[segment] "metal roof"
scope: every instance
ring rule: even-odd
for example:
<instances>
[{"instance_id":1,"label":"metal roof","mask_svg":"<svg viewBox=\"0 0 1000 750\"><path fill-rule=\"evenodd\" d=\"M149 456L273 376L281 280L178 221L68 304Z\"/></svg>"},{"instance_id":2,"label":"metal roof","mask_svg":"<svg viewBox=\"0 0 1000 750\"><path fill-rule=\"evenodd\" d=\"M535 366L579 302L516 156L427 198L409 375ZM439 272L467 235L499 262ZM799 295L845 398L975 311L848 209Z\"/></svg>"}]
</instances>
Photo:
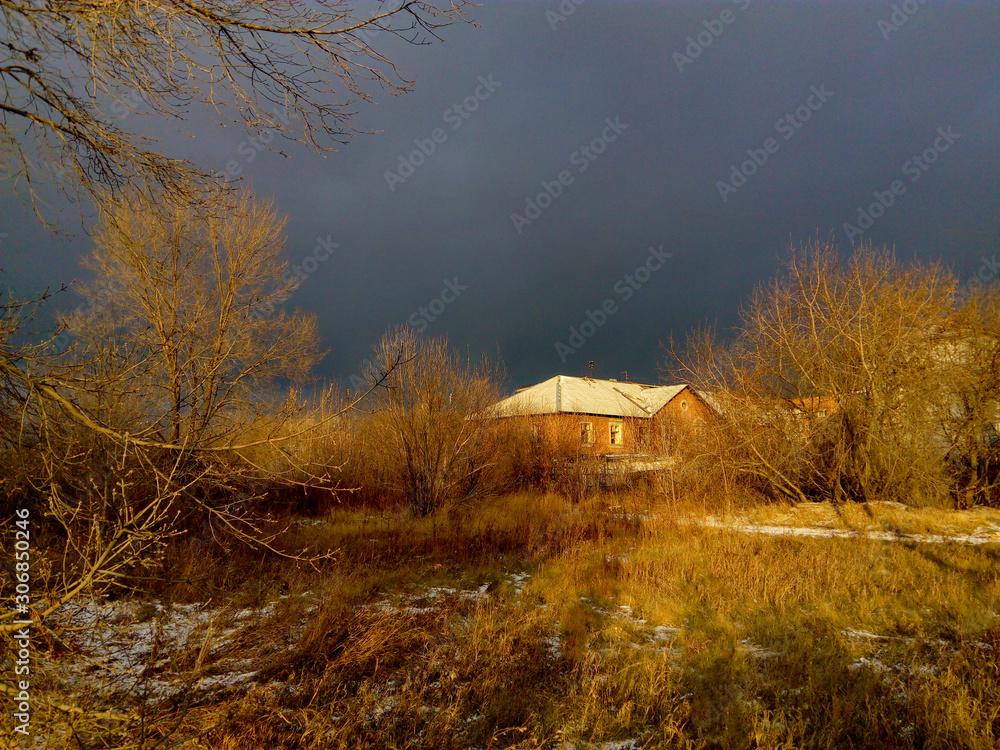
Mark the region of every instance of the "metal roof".
<instances>
[{"instance_id":1,"label":"metal roof","mask_svg":"<svg viewBox=\"0 0 1000 750\"><path fill-rule=\"evenodd\" d=\"M558 375L539 384L522 389L495 405L495 412L502 416L518 416L563 413L638 418L650 418L687 386L683 384L666 386L656 386L633 383Z\"/></svg>"}]
</instances>

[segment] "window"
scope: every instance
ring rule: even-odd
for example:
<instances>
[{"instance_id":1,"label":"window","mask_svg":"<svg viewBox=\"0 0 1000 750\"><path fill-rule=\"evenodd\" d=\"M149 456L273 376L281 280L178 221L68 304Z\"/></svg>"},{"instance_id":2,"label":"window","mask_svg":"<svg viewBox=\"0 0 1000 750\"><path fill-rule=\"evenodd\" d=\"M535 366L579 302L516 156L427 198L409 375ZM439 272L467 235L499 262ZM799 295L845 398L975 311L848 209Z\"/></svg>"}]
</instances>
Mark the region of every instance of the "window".
<instances>
[{"instance_id":1,"label":"window","mask_svg":"<svg viewBox=\"0 0 1000 750\"><path fill-rule=\"evenodd\" d=\"M537 422L533 422L531 425L531 436L533 441L539 441L541 438L541 423Z\"/></svg>"},{"instance_id":2,"label":"window","mask_svg":"<svg viewBox=\"0 0 1000 750\"><path fill-rule=\"evenodd\" d=\"M620 423L609 423L609 441L610 445L623 445L623 425Z\"/></svg>"},{"instance_id":3,"label":"window","mask_svg":"<svg viewBox=\"0 0 1000 750\"><path fill-rule=\"evenodd\" d=\"M588 422L580 422L580 439L581 445L592 445L594 442L594 436L592 423Z\"/></svg>"},{"instance_id":4,"label":"window","mask_svg":"<svg viewBox=\"0 0 1000 750\"><path fill-rule=\"evenodd\" d=\"M682 412L686 412L688 409L689 405L687 401L688 400L682 400L680 403L680 408Z\"/></svg>"}]
</instances>

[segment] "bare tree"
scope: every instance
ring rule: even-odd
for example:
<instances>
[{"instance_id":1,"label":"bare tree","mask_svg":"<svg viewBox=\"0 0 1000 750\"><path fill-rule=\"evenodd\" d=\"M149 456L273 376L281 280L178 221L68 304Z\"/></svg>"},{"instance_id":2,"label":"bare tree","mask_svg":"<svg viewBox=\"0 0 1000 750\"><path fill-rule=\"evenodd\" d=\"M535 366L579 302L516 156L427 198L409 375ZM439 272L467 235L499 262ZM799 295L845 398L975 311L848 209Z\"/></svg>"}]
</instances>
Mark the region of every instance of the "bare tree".
<instances>
[{"instance_id":1,"label":"bare tree","mask_svg":"<svg viewBox=\"0 0 1000 750\"><path fill-rule=\"evenodd\" d=\"M381 2L366 14L348 0L313 3L261 0L186 0L182 2L65 0L41 3L31 0L0 1L0 74L4 93L0 106L0 146L5 172L20 177L33 199L36 174L46 172L72 194L110 191L114 195L127 186L144 184L178 193L212 177L206 170L157 152L154 141L122 127L114 116L136 108L180 123L194 104L203 104L221 122L239 123L266 144L276 134L325 151L357 132L352 122L357 100L370 100L372 87L394 94L408 91L411 85L379 48L389 37L420 45L435 39L440 27L466 19L465 0L402 0L387 9Z\"/></svg>"},{"instance_id":2,"label":"bare tree","mask_svg":"<svg viewBox=\"0 0 1000 750\"><path fill-rule=\"evenodd\" d=\"M241 497L227 495L237 473L230 458L255 445L273 445L291 434L281 419L270 419L263 428L254 420L271 405L264 396L273 378L304 376L317 357L315 322L311 317L278 312L261 317L258 308L287 299L292 290L281 259L283 221L270 206L242 193L221 191L197 209L176 201L154 212L141 195L107 207L90 263L99 276L84 292L105 297L97 315L75 315L66 322L79 341L58 363L47 358L44 348L17 348L0 340L0 436L12 463L27 470L4 491L5 504L20 498L36 515L56 524L66 542L47 593L57 606L83 591L97 593L135 566L148 567L175 528L179 513L199 508L252 543L263 543L248 518L230 508ZM22 324L6 305L5 334Z\"/></svg>"},{"instance_id":3,"label":"bare tree","mask_svg":"<svg viewBox=\"0 0 1000 750\"><path fill-rule=\"evenodd\" d=\"M206 513L249 543L267 546L246 510L249 498L269 482L330 486L333 468L301 446L322 440L338 417L368 394L303 417L310 404L293 396L282 401L276 383L304 378L317 358L315 317L284 312L280 304L292 294L297 281L287 276L281 256L284 222L269 204L253 200L247 193L219 190L193 206L168 196L154 209L143 194L130 195L104 208L90 265L98 277L80 289L102 302L63 321L77 342L56 363L41 349L33 353L0 345L4 444L23 450L35 464L26 474L36 509L47 502L49 515L66 527L67 538L88 536L87 524L137 529L132 498L172 498L158 506ZM374 372L369 392L379 386L398 362L386 360L387 371ZM164 514L143 515L164 521Z\"/></svg>"},{"instance_id":4,"label":"bare tree","mask_svg":"<svg viewBox=\"0 0 1000 750\"><path fill-rule=\"evenodd\" d=\"M110 425L117 415L132 413L126 425L132 435L166 443L199 447L226 440L261 403L261 395L277 377L296 379L306 376L318 357L315 317L288 313L279 306L294 292L295 281L284 276L286 264L282 259L284 221L270 203L257 201L244 191L237 193L217 192L211 199L194 205L168 196L155 208L143 195L124 198L104 208L88 266L96 273L96 281L81 286L82 294L103 300L92 312L72 315L64 322L80 344L72 353L84 364L79 390L91 393L92 412Z\"/></svg>"},{"instance_id":5,"label":"bare tree","mask_svg":"<svg viewBox=\"0 0 1000 750\"><path fill-rule=\"evenodd\" d=\"M163 196L155 206L144 192L130 192L103 206L90 265L97 279L81 289L101 302L64 320L77 343L57 359L46 341L31 347L20 342L33 305L0 299L0 462L18 470L0 472L0 518L27 510L32 520L32 588L16 610L11 586L0 591L0 644L10 653L19 618L32 617L41 675L49 669L41 643L62 644L65 621L55 614L71 601L97 596L163 571L157 568L172 537L192 526L184 518L205 520L212 532L281 555L315 563L318 556L281 551L271 544L277 532L263 532L253 503L266 488L295 475L299 483L323 483L295 455L353 404L317 419L301 418L302 410L291 397L276 407L268 392L275 380L305 377L317 356L315 319L281 311L294 288L281 259L284 221L271 206L240 192L214 190L192 205L182 196ZM76 701L41 679L32 687L33 719L56 744L69 738L106 747L139 747L124 738L143 720L131 712ZM0 694L16 695L13 666L9 659L0 665ZM156 731L164 738L177 729L176 712L167 714ZM0 540L0 551L13 560L6 537ZM373 373L373 390L389 373Z\"/></svg>"},{"instance_id":6,"label":"bare tree","mask_svg":"<svg viewBox=\"0 0 1000 750\"><path fill-rule=\"evenodd\" d=\"M210 493L233 484L230 456L254 444L271 444L290 433L281 420L272 418L264 429L254 420L272 406L264 396L273 379L305 376L317 356L314 318L280 311L261 316L258 309L287 300L293 288L281 259L284 222L270 205L253 200L248 194L220 191L197 207L167 199L155 212L141 194L106 207L90 262L98 277L82 291L104 298L92 315L76 314L65 322L78 341L58 362L49 357L44 347L15 347L8 339L23 323L22 306L9 301L4 307L0 332L0 447L23 472L2 484L4 506L18 499L57 527L65 544L46 590L53 604L38 613L43 617L81 592L99 593L130 569L149 567L175 528L178 514L198 505L230 528L241 527L248 539L261 542L225 498L208 503Z\"/></svg>"},{"instance_id":7,"label":"bare tree","mask_svg":"<svg viewBox=\"0 0 1000 750\"><path fill-rule=\"evenodd\" d=\"M498 368L485 359L477 364L450 351L446 338L420 340L412 330L403 329L385 337L379 347L378 362L408 362L393 371L378 394L376 419L382 436L382 461L390 484L405 494L411 511L418 516L428 515L448 502L476 495L483 472L492 461L489 451L490 437L497 424L489 416L489 408L499 400L501 378Z\"/></svg>"},{"instance_id":8,"label":"bare tree","mask_svg":"<svg viewBox=\"0 0 1000 750\"><path fill-rule=\"evenodd\" d=\"M814 244L790 255L780 278L757 291L742 313L742 323L731 343L720 344L710 332L701 331L690 338L687 354L679 356L684 373L715 400L721 413L717 451L728 474L765 492L798 500L826 496L836 501L884 498L937 501L947 492L944 457L976 423L981 428L988 403L996 404L997 389L980 378L963 386L960 374L985 364L970 344L976 317L969 305L955 305L956 279L937 264L901 263L888 251L860 247L845 265L829 244ZM974 399L978 413L973 417L955 410L958 398Z\"/></svg>"},{"instance_id":9,"label":"bare tree","mask_svg":"<svg viewBox=\"0 0 1000 750\"><path fill-rule=\"evenodd\" d=\"M243 478L256 482L322 483L330 477L317 477L295 456L365 395L304 419L294 396L277 409L267 392L276 379L304 378L317 357L315 320L310 316L282 312L281 305L295 289L281 258L284 222L270 204L257 201L244 192L216 191L212 199L193 206L169 198L155 211L141 193L106 206L89 263L98 276L82 292L101 297L101 305L64 321L78 342L54 362L44 346L16 347L9 340L24 323L26 306L11 300L0 306L0 455L7 464L28 468L16 480L7 473L0 484L0 511L8 513L19 503L57 530L45 583L35 587L46 603L32 605L42 620L79 594L99 595L134 572L154 566L182 516L197 512L245 543L274 550L255 524ZM401 360L386 358L386 371L373 372L371 390L382 384ZM10 609L0 617L0 632L14 619ZM314 464L328 471L329 465L310 457Z\"/></svg>"}]
</instances>

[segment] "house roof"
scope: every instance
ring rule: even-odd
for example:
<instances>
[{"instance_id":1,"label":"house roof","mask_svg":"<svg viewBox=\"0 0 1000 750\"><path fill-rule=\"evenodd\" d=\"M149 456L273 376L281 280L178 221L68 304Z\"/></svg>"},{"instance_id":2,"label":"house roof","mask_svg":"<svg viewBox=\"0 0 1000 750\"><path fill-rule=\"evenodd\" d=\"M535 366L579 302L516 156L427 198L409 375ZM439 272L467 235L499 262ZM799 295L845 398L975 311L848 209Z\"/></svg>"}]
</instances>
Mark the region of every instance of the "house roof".
<instances>
[{"instance_id":1,"label":"house roof","mask_svg":"<svg viewBox=\"0 0 1000 750\"><path fill-rule=\"evenodd\" d=\"M499 402L494 408L500 416L519 416L564 413L637 418L651 418L687 386L683 384L666 386L659 386L558 375L533 386L521 389L511 396Z\"/></svg>"},{"instance_id":2,"label":"house roof","mask_svg":"<svg viewBox=\"0 0 1000 750\"><path fill-rule=\"evenodd\" d=\"M724 406L723 399L715 392L706 391L693 389L698 397L714 411L720 414L723 413Z\"/></svg>"}]
</instances>

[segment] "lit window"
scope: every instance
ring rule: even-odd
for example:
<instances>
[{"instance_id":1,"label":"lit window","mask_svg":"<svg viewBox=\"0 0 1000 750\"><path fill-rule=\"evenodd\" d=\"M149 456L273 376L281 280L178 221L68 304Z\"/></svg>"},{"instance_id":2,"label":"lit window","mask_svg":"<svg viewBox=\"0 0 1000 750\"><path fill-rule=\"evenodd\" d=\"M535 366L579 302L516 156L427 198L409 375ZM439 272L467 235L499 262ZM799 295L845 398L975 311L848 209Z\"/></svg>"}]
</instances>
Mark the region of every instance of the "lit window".
<instances>
[{"instance_id":1,"label":"lit window","mask_svg":"<svg viewBox=\"0 0 1000 750\"><path fill-rule=\"evenodd\" d=\"M610 445L619 445L623 444L623 426L619 423L609 423L609 441Z\"/></svg>"},{"instance_id":2,"label":"lit window","mask_svg":"<svg viewBox=\"0 0 1000 750\"><path fill-rule=\"evenodd\" d=\"M537 422L531 424L531 435L533 440L539 440L541 436L541 424Z\"/></svg>"},{"instance_id":3,"label":"lit window","mask_svg":"<svg viewBox=\"0 0 1000 750\"><path fill-rule=\"evenodd\" d=\"M594 436L591 422L580 422L580 440L582 445L592 445L594 442Z\"/></svg>"}]
</instances>

